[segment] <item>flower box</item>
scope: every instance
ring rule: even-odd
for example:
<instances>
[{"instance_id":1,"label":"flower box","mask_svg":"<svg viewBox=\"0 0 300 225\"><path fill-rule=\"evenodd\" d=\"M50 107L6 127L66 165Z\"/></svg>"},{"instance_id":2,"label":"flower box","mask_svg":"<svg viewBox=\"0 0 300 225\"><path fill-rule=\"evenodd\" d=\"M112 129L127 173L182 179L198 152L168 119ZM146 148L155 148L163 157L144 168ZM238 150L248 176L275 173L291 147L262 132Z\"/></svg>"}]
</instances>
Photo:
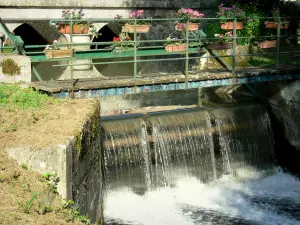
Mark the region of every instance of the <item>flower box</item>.
<instances>
[{"instance_id":1,"label":"flower box","mask_svg":"<svg viewBox=\"0 0 300 225\"><path fill-rule=\"evenodd\" d=\"M68 49L64 50L44 50L44 52L46 56L47 59L60 58L67 58L71 57L72 51L71 49Z\"/></svg>"},{"instance_id":2,"label":"flower box","mask_svg":"<svg viewBox=\"0 0 300 225\"><path fill-rule=\"evenodd\" d=\"M273 40L269 41L265 41L258 43L257 47L258 46L260 48L275 48L277 44L277 41L276 40Z\"/></svg>"},{"instance_id":3,"label":"flower box","mask_svg":"<svg viewBox=\"0 0 300 225\"><path fill-rule=\"evenodd\" d=\"M230 21L231 22L222 23L221 25L221 29L228 30L233 30L234 28L234 22ZM237 22L236 25L236 29L239 30L243 29L244 28L243 26L243 22Z\"/></svg>"},{"instance_id":4,"label":"flower box","mask_svg":"<svg viewBox=\"0 0 300 225\"><path fill-rule=\"evenodd\" d=\"M169 44L171 45L166 45L165 48L166 51L169 52L179 52L186 51L186 44L177 44L179 45L173 44Z\"/></svg>"},{"instance_id":5,"label":"flower box","mask_svg":"<svg viewBox=\"0 0 300 225\"><path fill-rule=\"evenodd\" d=\"M197 31L199 28L200 23L193 23L189 22L188 26L188 30L191 31ZM187 24L185 23L177 23L175 26L175 30L179 31L186 30L186 28Z\"/></svg>"},{"instance_id":6,"label":"flower box","mask_svg":"<svg viewBox=\"0 0 300 225\"><path fill-rule=\"evenodd\" d=\"M73 24L73 34L87 34L89 31L89 27L87 25L83 25L83 26L79 24ZM70 34L71 30L71 28L70 24L59 24L58 27L59 32L62 34Z\"/></svg>"},{"instance_id":7,"label":"flower box","mask_svg":"<svg viewBox=\"0 0 300 225\"><path fill-rule=\"evenodd\" d=\"M278 24L277 22L269 21L264 21L265 27L271 29L277 29L278 25ZM280 27L280 29L288 29L289 25L289 23L282 23Z\"/></svg>"},{"instance_id":8,"label":"flower box","mask_svg":"<svg viewBox=\"0 0 300 225\"><path fill-rule=\"evenodd\" d=\"M145 24L143 25L136 25L136 33L147 33L149 31L150 25ZM122 32L133 33L134 33L134 25L129 24L125 24L122 28Z\"/></svg>"},{"instance_id":9,"label":"flower box","mask_svg":"<svg viewBox=\"0 0 300 225\"><path fill-rule=\"evenodd\" d=\"M233 45L233 43L231 42L227 43L212 43L207 45L207 49L214 50L219 50L232 49Z\"/></svg>"}]
</instances>

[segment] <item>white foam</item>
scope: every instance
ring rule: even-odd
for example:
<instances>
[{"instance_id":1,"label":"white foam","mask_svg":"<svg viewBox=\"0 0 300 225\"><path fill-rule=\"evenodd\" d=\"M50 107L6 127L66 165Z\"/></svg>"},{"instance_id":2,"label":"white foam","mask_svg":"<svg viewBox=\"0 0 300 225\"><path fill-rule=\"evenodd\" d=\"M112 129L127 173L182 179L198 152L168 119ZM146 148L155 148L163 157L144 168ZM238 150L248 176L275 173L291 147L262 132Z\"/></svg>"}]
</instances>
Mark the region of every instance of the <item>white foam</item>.
<instances>
[{"instance_id":1,"label":"white foam","mask_svg":"<svg viewBox=\"0 0 300 225\"><path fill-rule=\"evenodd\" d=\"M290 225L295 225L300 224L300 222L293 219L282 213L279 213L272 208L265 207L258 203L250 200L254 198L267 197L278 199L287 198L300 203L300 181L295 177L277 170L275 174L264 177L249 180L233 179L227 176L215 182L207 184L203 184L194 178L180 178L176 183L176 187L172 188L162 188L147 192L143 197L135 194L130 190L125 188L113 191L108 191L105 201L105 209L104 213L105 217L123 220L145 225L190 225L195 224L191 217L193 211L182 212L182 206L190 206L204 210L211 210L219 212L224 215L240 218L267 225L281 224ZM261 177L253 172L250 177Z\"/></svg>"}]
</instances>

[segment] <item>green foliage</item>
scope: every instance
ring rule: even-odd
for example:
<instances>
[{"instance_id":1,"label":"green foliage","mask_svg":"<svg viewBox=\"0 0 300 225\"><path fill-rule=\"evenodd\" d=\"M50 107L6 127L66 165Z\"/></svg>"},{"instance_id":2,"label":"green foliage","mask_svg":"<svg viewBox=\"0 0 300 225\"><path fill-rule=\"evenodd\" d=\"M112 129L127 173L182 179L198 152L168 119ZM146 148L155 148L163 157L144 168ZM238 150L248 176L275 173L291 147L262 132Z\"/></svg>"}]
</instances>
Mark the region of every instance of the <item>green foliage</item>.
<instances>
[{"instance_id":1,"label":"green foliage","mask_svg":"<svg viewBox=\"0 0 300 225\"><path fill-rule=\"evenodd\" d=\"M27 165L23 163L21 166L22 169L24 170L28 170L28 166Z\"/></svg>"},{"instance_id":2,"label":"green foliage","mask_svg":"<svg viewBox=\"0 0 300 225\"><path fill-rule=\"evenodd\" d=\"M64 203L63 207L64 209L71 210L71 216L72 221L78 221L83 223L87 225L90 225L91 224L91 220L86 216L80 215L80 214L77 209L76 210L75 204L73 200L68 200Z\"/></svg>"},{"instance_id":3,"label":"green foliage","mask_svg":"<svg viewBox=\"0 0 300 225\"><path fill-rule=\"evenodd\" d=\"M49 187L50 192L57 194L58 193L57 190L57 185L59 181L59 177L58 179L56 172L47 172L43 174L43 177L44 179L47 183Z\"/></svg>"},{"instance_id":4,"label":"green foliage","mask_svg":"<svg viewBox=\"0 0 300 225\"><path fill-rule=\"evenodd\" d=\"M19 65L12 59L10 58L6 58L8 59L4 59L2 63L2 70L3 74L11 76L18 75L22 74L21 73L21 70Z\"/></svg>"},{"instance_id":5,"label":"green foliage","mask_svg":"<svg viewBox=\"0 0 300 225\"><path fill-rule=\"evenodd\" d=\"M263 16L262 12L260 12L254 4L248 4L242 6L244 10L245 14L248 20L244 22L244 28L243 30L239 30L237 31L237 35L238 37L242 37L242 39L238 39L238 44L242 45L246 45L250 43L256 36L260 36L261 34L262 26L261 28L262 22L263 21L259 18Z\"/></svg>"},{"instance_id":6,"label":"green foliage","mask_svg":"<svg viewBox=\"0 0 300 225\"><path fill-rule=\"evenodd\" d=\"M259 66L270 65L275 64L276 61L274 59L265 57L263 56L253 56L252 58L251 56L250 64L253 66Z\"/></svg>"},{"instance_id":7,"label":"green foliage","mask_svg":"<svg viewBox=\"0 0 300 225\"><path fill-rule=\"evenodd\" d=\"M16 85L6 85L2 84L1 86L0 84L0 105L17 106L23 108L38 108L40 107L44 104L49 103L55 101L53 98L48 96L44 94L40 94L39 92L34 90L31 88L21 88L20 86Z\"/></svg>"},{"instance_id":8,"label":"green foliage","mask_svg":"<svg viewBox=\"0 0 300 225\"><path fill-rule=\"evenodd\" d=\"M39 195L39 193L38 192L34 192L32 195L32 198L24 203L18 202L20 201L17 201L18 205L22 208L24 213L29 213L32 208L34 205L34 203L37 199Z\"/></svg>"},{"instance_id":9,"label":"green foliage","mask_svg":"<svg viewBox=\"0 0 300 225\"><path fill-rule=\"evenodd\" d=\"M241 8L237 5L233 5L229 7L225 7L223 3L221 3L218 7L217 18L220 18L221 20L221 22L226 22L230 21L227 19L231 19L235 18L240 20L244 19L245 16L247 16L242 8Z\"/></svg>"},{"instance_id":10,"label":"green foliage","mask_svg":"<svg viewBox=\"0 0 300 225\"><path fill-rule=\"evenodd\" d=\"M51 205L47 205L47 206L41 201L39 201L38 206L38 213L43 215L49 212L52 212L53 211L53 207Z\"/></svg>"}]
</instances>

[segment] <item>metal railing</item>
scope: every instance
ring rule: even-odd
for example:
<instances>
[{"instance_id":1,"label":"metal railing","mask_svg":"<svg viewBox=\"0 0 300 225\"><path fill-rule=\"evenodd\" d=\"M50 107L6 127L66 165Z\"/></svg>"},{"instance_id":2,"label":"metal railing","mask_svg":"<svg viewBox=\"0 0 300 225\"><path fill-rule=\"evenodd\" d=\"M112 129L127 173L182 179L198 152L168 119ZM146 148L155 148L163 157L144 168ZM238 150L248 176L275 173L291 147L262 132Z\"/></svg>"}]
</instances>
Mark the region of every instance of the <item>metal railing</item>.
<instances>
[{"instance_id":1,"label":"metal railing","mask_svg":"<svg viewBox=\"0 0 300 225\"><path fill-rule=\"evenodd\" d=\"M206 30L200 26L204 30L189 31L189 23L194 21L192 20L184 21L186 28L181 34L183 34L182 38L175 41L186 43L186 50L183 52L167 52L163 50L168 40L164 39L151 40L139 40L137 30L138 23L148 21L153 28L159 23L169 23L174 24L181 21L177 18L143 19L96 19L80 20L80 22L87 21L91 23L125 23L130 21L134 25L133 40L127 41L120 41L119 44L129 44L133 46L132 52L126 51L116 53L108 48L98 48L102 46L113 45L117 43L112 41L108 42L99 42L77 43L73 42L74 35L73 26L78 21L61 19L55 20L51 20L49 24L70 24L71 29L69 42L62 44L57 44L58 47L70 48L72 52L69 58L69 63L59 64L53 65L56 67L71 67L71 78L73 81L73 72L75 66L109 64L130 63L134 63L133 72L134 85L136 88L138 76L138 63L142 63L164 61L185 60L185 72L184 70L186 89L188 85L190 71L189 70L191 60L208 59L217 59L220 64L235 77L237 74L237 57L258 56L262 56L275 55L275 71L279 70L280 55L289 54L289 51L281 51L281 40L293 37L299 39L299 35L295 34L282 34L281 27L283 20L295 20L299 22L300 18L277 18L278 24L275 37L277 41L276 47L276 51L268 52L260 52L241 54L237 55L237 46L239 41L243 39L253 39L260 38L267 39L275 36L264 36L256 37L252 36L246 37L239 37L237 29L237 18L227 18L228 21L233 21L232 38L232 47L231 54L221 55L215 51L208 48L209 43L219 40L214 37L210 37L205 34ZM33 61L66 60L65 58L57 59L45 59L43 51L36 51L36 49L41 49L47 47L44 45L25 45L22 53L31 57ZM81 59L122 58L123 57L130 58L127 60L121 60L106 62L74 63L74 59ZM94 49L84 50L85 51L76 50L76 46L84 46L82 45L94 46ZM221 19L215 18L202 18L201 22L218 21ZM231 64L226 63L225 58L231 58ZM17 40L13 40L15 47L20 45ZM34 69L33 71L41 81L42 79ZM272 20L273 18L260 18L261 22L264 19ZM191 43L196 44L196 47L190 46ZM294 49L294 53L298 54L300 52ZM156 58L160 56L168 56L164 58ZM1 46L1 50L7 48ZM149 59L146 57L153 57L155 58Z\"/></svg>"}]
</instances>

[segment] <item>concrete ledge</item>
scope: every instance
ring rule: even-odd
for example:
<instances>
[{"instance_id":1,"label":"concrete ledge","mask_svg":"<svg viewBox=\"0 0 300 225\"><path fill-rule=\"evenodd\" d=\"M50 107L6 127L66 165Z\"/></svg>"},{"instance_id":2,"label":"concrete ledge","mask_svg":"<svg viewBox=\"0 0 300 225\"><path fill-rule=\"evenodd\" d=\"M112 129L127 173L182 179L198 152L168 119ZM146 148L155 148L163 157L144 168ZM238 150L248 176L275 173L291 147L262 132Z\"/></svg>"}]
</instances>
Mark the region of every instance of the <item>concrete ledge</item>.
<instances>
[{"instance_id":1,"label":"concrete ledge","mask_svg":"<svg viewBox=\"0 0 300 225\"><path fill-rule=\"evenodd\" d=\"M102 224L103 220L102 211L103 196L102 191L104 190L102 181L104 177L102 169L103 164L102 161L103 159L100 144L100 105L98 101L91 115L87 118L82 127L77 134L69 138L68 143L45 148L34 151L30 149L30 146L25 146L14 148L8 148L6 151L10 157L16 160L20 165L25 164L31 169L40 173L51 172L55 171L60 180L58 184L58 192L63 198L72 199L75 203L80 213L89 217L94 222ZM48 132L56 132L50 130Z\"/></svg>"},{"instance_id":2,"label":"concrete ledge","mask_svg":"<svg viewBox=\"0 0 300 225\"><path fill-rule=\"evenodd\" d=\"M27 82L31 82L31 62L29 57L27 56L12 54L0 54L0 83L10 83ZM5 66L4 62L7 62L8 59L14 66L10 66L9 69L12 70L13 74L6 73L8 68L3 67Z\"/></svg>"}]
</instances>

